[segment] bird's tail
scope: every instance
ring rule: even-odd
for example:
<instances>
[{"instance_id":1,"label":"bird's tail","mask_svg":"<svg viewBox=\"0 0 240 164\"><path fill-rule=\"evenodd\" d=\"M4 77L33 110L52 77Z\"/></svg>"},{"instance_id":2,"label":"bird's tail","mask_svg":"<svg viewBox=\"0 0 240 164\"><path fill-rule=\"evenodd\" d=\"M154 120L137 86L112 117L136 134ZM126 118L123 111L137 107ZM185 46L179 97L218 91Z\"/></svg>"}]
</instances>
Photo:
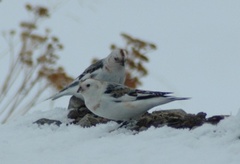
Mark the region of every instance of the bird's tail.
<instances>
[{"instance_id":1,"label":"bird's tail","mask_svg":"<svg viewBox=\"0 0 240 164\"><path fill-rule=\"evenodd\" d=\"M67 94L63 92L60 92L56 94L43 100L44 101L51 100L55 100Z\"/></svg>"},{"instance_id":2,"label":"bird's tail","mask_svg":"<svg viewBox=\"0 0 240 164\"><path fill-rule=\"evenodd\" d=\"M68 95L73 95L73 93L75 93L77 91L79 82L77 79L75 82L74 80L71 84L64 88L56 94L46 99L47 100L51 100L49 99L54 100L55 100L63 96Z\"/></svg>"},{"instance_id":3,"label":"bird's tail","mask_svg":"<svg viewBox=\"0 0 240 164\"><path fill-rule=\"evenodd\" d=\"M171 97L172 101L185 100L191 99L192 98L186 97Z\"/></svg>"}]
</instances>

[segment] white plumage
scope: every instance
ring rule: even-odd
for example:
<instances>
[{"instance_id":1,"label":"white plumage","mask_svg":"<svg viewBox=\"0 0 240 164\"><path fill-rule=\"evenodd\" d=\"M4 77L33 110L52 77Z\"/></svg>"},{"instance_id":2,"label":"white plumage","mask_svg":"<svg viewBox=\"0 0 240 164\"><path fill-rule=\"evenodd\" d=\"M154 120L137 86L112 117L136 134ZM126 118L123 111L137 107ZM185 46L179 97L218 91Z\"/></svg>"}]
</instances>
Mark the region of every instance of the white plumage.
<instances>
[{"instance_id":1,"label":"white plumage","mask_svg":"<svg viewBox=\"0 0 240 164\"><path fill-rule=\"evenodd\" d=\"M91 65L80 75L71 83L55 95L49 98L50 99L54 100L60 97L67 95L74 95L79 98L83 99L82 95L81 94L77 92L79 85L82 81L88 78L92 78L101 80L106 81L124 84L125 80L125 66L127 51L122 49L115 49L106 57Z\"/></svg>"},{"instance_id":2,"label":"white plumage","mask_svg":"<svg viewBox=\"0 0 240 164\"><path fill-rule=\"evenodd\" d=\"M120 121L118 120L124 121L128 121L137 118L150 109L156 106L171 102L177 100L185 100L189 98L181 98L169 96L170 92L161 92L149 91L134 89L125 86L120 84L103 81L92 79L87 79L81 83L77 92L79 92L84 96L85 104L90 111L99 116L110 119Z\"/></svg>"}]
</instances>

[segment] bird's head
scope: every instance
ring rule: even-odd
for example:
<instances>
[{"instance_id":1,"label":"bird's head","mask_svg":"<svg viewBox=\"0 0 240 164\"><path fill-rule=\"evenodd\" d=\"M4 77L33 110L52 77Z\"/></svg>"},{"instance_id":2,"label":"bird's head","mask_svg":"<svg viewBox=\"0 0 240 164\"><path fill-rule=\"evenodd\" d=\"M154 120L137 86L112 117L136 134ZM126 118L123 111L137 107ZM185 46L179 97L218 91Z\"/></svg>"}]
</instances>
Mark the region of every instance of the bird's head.
<instances>
[{"instance_id":1,"label":"bird's head","mask_svg":"<svg viewBox=\"0 0 240 164\"><path fill-rule=\"evenodd\" d=\"M125 64L127 57L127 51L123 49L117 49L113 50L109 56L109 61L110 63L115 65L116 63L120 65L121 66L125 66Z\"/></svg>"},{"instance_id":2,"label":"bird's head","mask_svg":"<svg viewBox=\"0 0 240 164\"><path fill-rule=\"evenodd\" d=\"M90 79L83 80L80 84L78 89L77 92L81 93L83 96L88 95L88 96L95 95L99 89L101 89L102 82L101 81L89 78Z\"/></svg>"}]
</instances>

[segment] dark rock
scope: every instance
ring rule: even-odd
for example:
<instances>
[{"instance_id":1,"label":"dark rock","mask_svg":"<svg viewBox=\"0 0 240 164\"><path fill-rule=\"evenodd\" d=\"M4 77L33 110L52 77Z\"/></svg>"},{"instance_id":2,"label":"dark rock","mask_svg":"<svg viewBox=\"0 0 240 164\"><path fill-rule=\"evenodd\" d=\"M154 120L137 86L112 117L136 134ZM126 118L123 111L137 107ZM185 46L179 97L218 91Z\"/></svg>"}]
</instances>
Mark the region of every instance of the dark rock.
<instances>
[{"instance_id":1,"label":"dark rock","mask_svg":"<svg viewBox=\"0 0 240 164\"><path fill-rule=\"evenodd\" d=\"M67 116L68 118L73 119L83 118L86 114L91 114L91 112L85 107L81 107L79 108L70 110Z\"/></svg>"},{"instance_id":2,"label":"dark rock","mask_svg":"<svg viewBox=\"0 0 240 164\"><path fill-rule=\"evenodd\" d=\"M150 114L148 113L145 114L137 121L136 126L134 130L141 129L139 128L145 127L143 128L148 128L152 125L153 121L153 119L152 119Z\"/></svg>"},{"instance_id":3,"label":"dark rock","mask_svg":"<svg viewBox=\"0 0 240 164\"><path fill-rule=\"evenodd\" d=\"M209 118L207 118L206 123L209 123L214 125L218 124L221 120L227 117L229 117L229 115L215 115L217 116L213 116Z\"/></svg>"},{"instance_id":4,"label":"dark rock","mask_svg":"<svg viewBox=\"0 0 240 164\"><path fill-rule=\"evenodd\" d=\"M168 124L168 126L175 128L187 128L191 129L195 127L201 126L205 121L206 120L204 115L202 114L197 115L191 114L187 114L183 119L179 119L177 123L173 124Z\"/></svg>"},{"instance_id":5,"label":"dark rock","mask_svg":"<svg viewBox=\"0 0 240 164\"><path fill-rule=\"evenodd\" d=\"M196 125L196 123L192 123L192 121L190 122L188 118L192 118L186 112L181 109L175 109L171 110L167 110L155 111L152 113L151 114L149 113L144 114L138 121L136 124L137 126L132 130L136 130L138 131L141 129L149 128L151 126L157 127L161 127L166 125L175 128L191 128ZM190 115L193 116L195 115ZM187 120L189 121L186 121Z\"/></svg>"},{"instance_id":6,"label":"dark rock","mask_svg":"<svg viewBox=\"0 0 240 164\"><path fill-rule=\"evenodd\" d=\"M167 126L175 128L187 128L191 129L195 127L201 126L205 121L206 114L202 112L201 112L196 115L192 114L188 114L184 111L181 109L175 109L171 110L168 110L156 111L150 114L151 113L147 113L142 116L138 121L133 129L133 130L140 131L143 129L149 128L151 126L158 127Z\"/></svg>"},{"instance_id":7,"label":"dark rock","mask_svg":"<svg viewBox=\"0 0 240 164\"><path fill-rule=\"evenodd\" d=\"M199 112L198 114L197 112L197 117L204 119L206 118L207 114L203 112Z\"/></svg>"},{"instance_id":8,"label":"dark rock","mask_svg":"<svg viewBox=\"0 0 240 164\"><path fill-rule=\"evenodd\" d=\"M138 131L142 131L147 129L152 126L157 128L167 126L174 128L185 128L192 129L200 126L205 123L209 123L215 125L228 116L221 115L213 116L209 118L206 118L207 113L201 112L194 114L190 114L181 109L172 109L170 110L165 110L155 111L151 113L146 113L139 118L134 125L134 126L130 123L125 126L121 126L133 130ZM94 126L97 124L106 123L112 120L107 119L94 115L91 111L87 109L83 101L75 96L70 97L69 107L68 105L69 112L67 116L68 118L73 119L72 124L79 125L83 127L89 127ZM44 118L34 122L40 125L47 124L55 124L59 126L62 122L55 120L50 120ZM122 124L122 121L116 123Z\"/></svg>"},{"instance_id":9,"label":"dark rock","mask_svg":"<svg viewBox=\"0 0 240 164\"><path fill-rule=\"evenodd\" d=\"M71 109L77 109L83 107L85 107L85 105L84 101L79 98L78 98L74 96L73 95L70 99L68 107L69 111Z\"/></svg>"},{"instance_id":10,"label":"dark rock","mask_svg":"<svg viewBox=\"0 0 240 164\"><path fill-rule=\"evenodd\" d=\"M40 119L34 122L35 123L39 125L45 125L45 124L49 125L54 124L58 126L59 126L63 123L60 121L56 120L52 120L45 118L41 118L43 119Z\"/></svg>"},{"instance_id":11,"label":"dark rock","mask_svg":"<svg viewBox=\"0 0 240 164\"><path fill-rule=\"evenodd\" d=\"M84 127L88 127L95 126L97 124L102 123L106 123L109 121L106 119L95 116L92 114L86 114L84 117L79 120L76 124L81 126Z\"/></svg>"}]
</instances>

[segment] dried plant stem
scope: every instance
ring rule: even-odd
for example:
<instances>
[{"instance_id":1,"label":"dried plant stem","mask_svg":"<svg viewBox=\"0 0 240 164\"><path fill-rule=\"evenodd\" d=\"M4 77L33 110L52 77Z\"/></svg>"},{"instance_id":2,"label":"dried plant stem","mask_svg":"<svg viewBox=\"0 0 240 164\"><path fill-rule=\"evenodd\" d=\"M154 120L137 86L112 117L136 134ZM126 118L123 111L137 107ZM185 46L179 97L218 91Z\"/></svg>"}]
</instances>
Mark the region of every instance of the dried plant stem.
<instances>
[{"instance_id":1,"label":"dried plant stem","mask_svg":"<svg viewBox=\"0 0 240 164\"><path fill-rule=\"evenodd\" d=\"M72 78L67 75L62 67L57 66L56 62L58 58L56 51L62 50L63 46L60 43L58 38L54 36L50 37L50 30L46 29L46 33L42 35L37 33L37 22L44 19L49 17L49 12L47 8L40 6L33 6L27 3L26 7L27 11L32 15L30 21L24 21L20 23L20 27L22 32L19 33L21 46L18 52L15 52L15 48L13 42L15 31L10 31L9 35L6 35L5 38L8 44L10 56L9 57L10 61L9 64L8 73L0 89L0 115L2 115L0 122L4 123L8 121L13 115L23 114L27 113L36 103L46 89L52 87L62 90L63 84L68 83L73 80ZM44 85L40 85L42 81ZM37 85L39 87L37 90Z\"/></svg>"},{"instance_id":2,"label":"dried plant stem","mask_svg":"<svg viewBox=\"0 0 240 164\"><path fill-rule=\"evenodd\" d=\"M0 99L0 103L1 102L3 98L4 98L14 82L14 80L19 74L20 69L19 68L20 64L19 63L19 58L18 58L14 61L14 59L10 59L13 60L11 63L13 64L10 64L9 71L1 89Z\"/></svg>"},{"instance_id":3,"label":"dried plant stem","mask_svg":"<svg viewBox=\"0 0 240 164\"><path fill-rule=\"evenodd\" d=\"M47 84L44 86L36 92L37 93L33 96L33 100L32 98L31 101L19 110L20 113L18 114L22 115L26 114L33 106L35 106L43 92L48 88L51 86L48 84Z\"/></svg>"},{"instance_id":4,"label":"dried plant stem","mask_svg":"<svg viewBox=\"0 0 240 164\"><path fill-rule=\"evenodd\" d=\"M31 83L31 84L29 88L26 88L26 83L23 82L22 86L19 89L16 94L14 98L9 100L9 103L8 103L6 108L4 108L9 110L7 110L7 114L6 116L2 122L3 123L5 123L12 115L17 106L20 106L23 101L24 98L28 96L28 95L32 89L37 83L39 79L37 78L32 82ZM9 104L13 104L12 105L9 109L8 106ZM23 93L24 90L24 94L20 94ZM34 98L35 97L31 98L34 99Z\"/></svg>"}]
</instances>

